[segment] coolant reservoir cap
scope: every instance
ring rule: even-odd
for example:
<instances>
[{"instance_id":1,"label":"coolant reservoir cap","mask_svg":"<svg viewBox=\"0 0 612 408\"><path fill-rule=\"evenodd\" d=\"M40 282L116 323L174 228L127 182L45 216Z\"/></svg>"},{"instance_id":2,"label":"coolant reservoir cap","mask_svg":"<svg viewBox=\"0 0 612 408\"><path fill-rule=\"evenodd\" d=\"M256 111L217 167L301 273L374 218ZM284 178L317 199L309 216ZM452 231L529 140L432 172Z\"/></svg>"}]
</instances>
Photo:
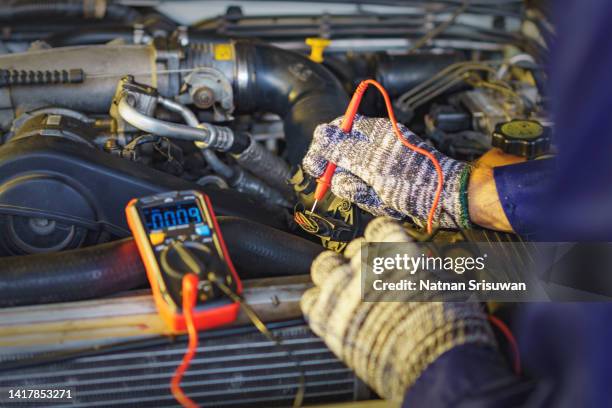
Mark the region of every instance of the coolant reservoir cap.
<instances>
[{"instance_id":1,"label":"coolant reservoir cap","mask_svg":"<svg viewBox=\"0 0 612 408\"><path fill-rule=\"evenodd\" d=\"M534 120L515 119L511 121L498 124L495 129L492 136L492 145L499 148L507 153L531 159L545 154L549 151L551 143L549 129Z\"/></svg>"}]
</instances>

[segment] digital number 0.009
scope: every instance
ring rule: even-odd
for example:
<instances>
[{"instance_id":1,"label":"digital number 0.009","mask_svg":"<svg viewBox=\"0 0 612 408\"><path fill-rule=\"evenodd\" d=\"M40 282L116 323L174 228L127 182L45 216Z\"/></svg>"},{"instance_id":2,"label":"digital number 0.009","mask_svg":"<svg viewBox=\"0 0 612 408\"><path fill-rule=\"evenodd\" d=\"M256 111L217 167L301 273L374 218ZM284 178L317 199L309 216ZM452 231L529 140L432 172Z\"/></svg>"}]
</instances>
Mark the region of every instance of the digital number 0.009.
<instances>
[{"instance_id":1,"label":"digital number 0.009","mask_svg":"<svg viewBox=\"0 0 612 408\"><path fill-rule=\"evenodd\" d=\"M191 222L198 223L202 222L202 220L199 209L195 207L172 209L153 212L151 216L151 230L160 229L189 224Z\"/></svg>"}]
</instances>

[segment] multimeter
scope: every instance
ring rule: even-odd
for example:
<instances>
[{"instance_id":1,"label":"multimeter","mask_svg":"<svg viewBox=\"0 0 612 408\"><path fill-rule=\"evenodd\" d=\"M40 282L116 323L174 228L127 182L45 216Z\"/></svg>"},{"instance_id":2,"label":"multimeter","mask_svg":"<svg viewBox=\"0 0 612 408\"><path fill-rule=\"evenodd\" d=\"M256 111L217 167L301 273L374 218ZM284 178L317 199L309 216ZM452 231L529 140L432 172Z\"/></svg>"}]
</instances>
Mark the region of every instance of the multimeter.
<instances>
[{"instance_id":1,"label":"multimeter","mask_svg":"<svg viewBox=\"0 0 612 408\"><path fill-rule=\"evenodd\" d=\"M221 281L235 293L241 295L242 285L230 258L209 199L205 194L192 190L168 192L131 200L126 207L127 220L145 266L157 308L163 320L174 333L186 330L186 324L182 309L182 279L185 274L194 273L199 277L197 300L193 312L195 327L200 330L207 329L230 323L236 320L240 306L225 295L209 278L213 273L215 280Z\"/></svg>"}]
</instances>

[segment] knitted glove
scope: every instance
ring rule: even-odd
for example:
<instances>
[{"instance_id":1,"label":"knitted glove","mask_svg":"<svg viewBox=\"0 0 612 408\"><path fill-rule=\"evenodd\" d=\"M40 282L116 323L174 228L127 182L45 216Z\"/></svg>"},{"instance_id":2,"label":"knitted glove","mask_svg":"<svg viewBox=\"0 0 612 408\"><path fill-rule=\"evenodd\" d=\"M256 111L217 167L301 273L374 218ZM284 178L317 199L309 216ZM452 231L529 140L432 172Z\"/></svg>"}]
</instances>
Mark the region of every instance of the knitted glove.
<instances>
[{"instance_id":1,"label":"knitted glove","mask_svg":"<svg viewBox=\"0 0 612 408\"><path fill-rule=\"evenodd\" d=\"M364 237L353 241L348 246L343 256L329 250L319 255L312 264L311 276L315 286L304 293L301 302L301 308L312 330L323 339L330 349L353 370L383 398L400 403L405 393L432 362L445 352L456 346L471 343L495 347L494 337L485 315L478 303L444 302L386 302L384 297L377 302L362 302L360 273L360 247L363 242L407 242L412 241L399 224L388 218L377 218L367 226Z\"/></svg>"},{"instance_id":2,"label":"knitted glove","mask_svg":"<svg viewBox=\"0 0 612 408\"><path fill-rule=\"evenodd\" d=\"M434 198L438 180L434 166L428 158L407 148L398 140L388 119L357 116L350 134L344 133L340 128L342 117L336 119L329 124L319 125L315 130L313 140L303 162L304 169L313 177L321 177L329 160L337 165L331 187L333 194L353 202L363 209L375 215L386 215L395 218L410 216L420 225L424 225ZM444 185L435 220L442 227L469 227L469 218L467 204L467 185L469 177L469 168L467 164L447 157L421 140L404 126L399 125L401 131L410 143L431 152L437 158L444 173Z\"/></svg>"}]
</instances>

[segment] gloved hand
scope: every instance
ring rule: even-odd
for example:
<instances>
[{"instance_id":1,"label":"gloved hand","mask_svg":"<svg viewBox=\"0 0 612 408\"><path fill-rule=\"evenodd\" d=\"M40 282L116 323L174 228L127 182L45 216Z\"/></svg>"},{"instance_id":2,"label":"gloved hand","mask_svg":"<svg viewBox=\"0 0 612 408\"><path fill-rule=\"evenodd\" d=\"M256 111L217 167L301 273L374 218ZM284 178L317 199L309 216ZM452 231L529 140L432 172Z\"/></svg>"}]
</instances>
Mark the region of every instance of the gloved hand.
<instances>
[{"instance_id":1,"label":"gloved hand","mask_svg":"<svg viewBox=\"0 0 612 408\"><path fill-rule=\"evenodd\" d=\"M304 293L301 302L301 308L312 330L325 341L329 348L382 397L395 402L401 402L405 393L427 367L442 354L454 347L469 343L495 347L495 340L485 314L477 303L451 302L362 302L360 271L360 247L363 242L411 242L410 237L398 223L388 218L377 218L366 227L365 237L354 240L347 247L344 256L330 251L320 254L312 264L311 276L315 286Z\"/></svg>"},{"instance_id":2,"label":"gloved hand","mask_svg":"<svg viewBox=\"0 0 612 408\"><path fill-rule=\"evenodd\" d=\"M335 195L355 203L363 209L375 215L386 215L395 218L410 216L420 225L424 225L433 201L437 185L437 176L434 166L428 158L407 148L398 140L388 119L357 116L350 134L344 133L340 128L342 117L336 119L329 124L322 124L316 128L312 142L303 161L303 169L312 176L318 178L323 174L328 161L335 163L337 168L332 181L331 190ZM432 152L439 162L444 174L444 185L435 220L441 227L457 227L468 228L470 224L467 203L467 186L469 178L469 165L445 156L424 142L402 125L398 125L409 143Z\"/></svg>"}]
</instances>

